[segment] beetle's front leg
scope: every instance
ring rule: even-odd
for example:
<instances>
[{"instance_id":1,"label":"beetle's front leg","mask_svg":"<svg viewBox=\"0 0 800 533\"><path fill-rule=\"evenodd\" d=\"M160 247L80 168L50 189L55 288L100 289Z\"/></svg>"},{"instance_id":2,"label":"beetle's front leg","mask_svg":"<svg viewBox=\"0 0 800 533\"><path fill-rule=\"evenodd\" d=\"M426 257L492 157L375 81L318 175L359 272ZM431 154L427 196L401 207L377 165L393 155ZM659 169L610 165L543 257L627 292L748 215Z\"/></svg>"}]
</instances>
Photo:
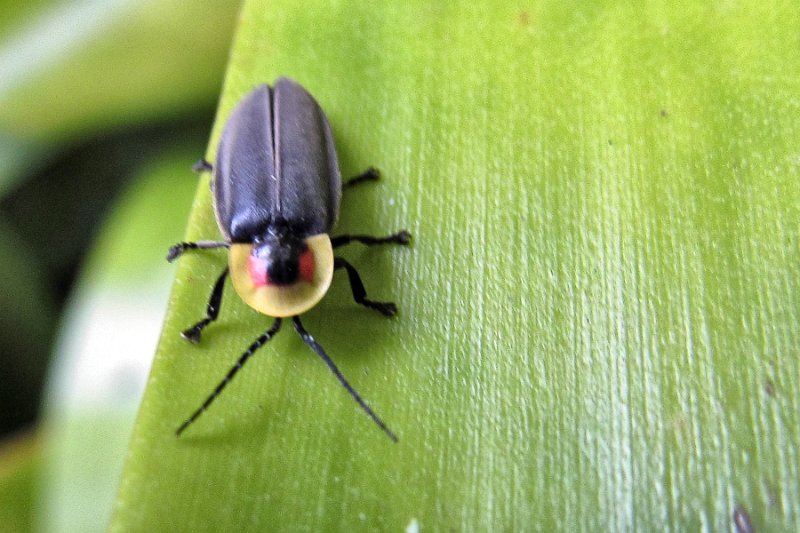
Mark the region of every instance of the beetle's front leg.
<instances>
[{"instance_id":1,"label":"beetle's front leg","mask_svg":"<svg viewBox=\"0 0 800 533\"><path fill-rule=\"evenodd\" d=\"M230 244L224 241L197 241L195 242L181 242L174 245L169 248L166 258L168 262L172 262L186 251L189 250L206 249L229 248Z\"/></svg>"},{"instance_id":2,"label":"beetle's front leg","mask_svg":"<svg viewBox=\"0 0 800 533\"><path fill-rule=\"evenodd\" d=\"M195 344L199 342L201 333L203 329L217 318L221 302L225 280L228 274L228 268L226 267L217 280L212 291L206 310L206 317L181 333L184 338ZM222 241L199 241L195 242L180 242L170 247L167 256L167 261L171 262L188 250L229 248L229 243Z\"/></svg>"},{"instance_id":3,"label":"beetle's front leg","mask_svg":"<svg viewBox=\"0 0 800 533\"><path fill-rule=\"evenodd\" d=\"M225 281L230 270L226 267L216 281L207 305L206 313L206 317L181 333L184 338L196 345L200 340L201 333L204 328L212 322L217 319L221 303Z\"/></svg>"}]
</instances>

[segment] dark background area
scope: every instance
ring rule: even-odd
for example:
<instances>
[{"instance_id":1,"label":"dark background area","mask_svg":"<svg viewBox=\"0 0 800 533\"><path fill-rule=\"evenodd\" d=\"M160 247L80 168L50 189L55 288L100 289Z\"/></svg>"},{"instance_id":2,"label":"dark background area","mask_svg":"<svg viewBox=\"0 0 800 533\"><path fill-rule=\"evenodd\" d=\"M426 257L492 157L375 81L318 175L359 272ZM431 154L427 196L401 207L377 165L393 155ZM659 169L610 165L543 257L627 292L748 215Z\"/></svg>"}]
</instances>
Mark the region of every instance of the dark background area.
<instances>
[{"instance_id":1,"label":"dark background area","mask_svg":"<svg viewBox=\"0 0 800 533\"><path fill-rule=\"evenodd\" d=\"M0 220L9 240L13 242L17 261L26 287L7 287L0 298L0 353L4 354L4 385L0 390L0 438L31 425L36 421L47 369L61 315L82 263L114 200L147 161L178 140L196 146L198 157L204 153L214 113L213 103L191 115L164 122L157 121L122 129L63 148L48 161L34 161L15 187L0 199ZM181 235L182 229L176 227L176 236Z\"/></svg>"},{"instance_id":2,"label":"dark background area","mask_svg":"<svg viewBox=\"0 0 800 533\"><path fill-rule=\"evenodd\" d=\"M19 432L35 428L41 407L42 393L63 315L86 257L118 197L146 164L178 145L195 149L198 158L204 154L211 129L239 5L236 1L200 0L188 3L176 0L124 2L89 0L74 1L36 0L22 4L0 0L0 239L0 256L3 266L0 287L0 444ZM175 228L176 239L183 235L184 228Z\"/></svg>"}]
</instances>

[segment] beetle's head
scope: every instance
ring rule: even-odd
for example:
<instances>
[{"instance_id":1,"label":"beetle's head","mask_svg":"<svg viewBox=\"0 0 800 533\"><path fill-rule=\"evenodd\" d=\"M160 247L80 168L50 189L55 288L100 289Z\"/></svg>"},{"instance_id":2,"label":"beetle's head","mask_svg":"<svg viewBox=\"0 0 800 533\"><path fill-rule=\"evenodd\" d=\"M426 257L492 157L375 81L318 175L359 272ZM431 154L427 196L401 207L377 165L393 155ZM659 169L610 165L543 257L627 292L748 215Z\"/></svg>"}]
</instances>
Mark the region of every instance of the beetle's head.
<instances>
[{"instance_id":1,"label":"beetle's head","mask_svg":"<svg viewBox=\"0 0 800 533\"><path fill-rule=\"evenodd\" d=\"M280 226L268 228L264 235L254 240L251 254L248 259L248 273L253 284L258 287L267 285L282 286L291 285L301 281L312 282L314 275L314 257L313 253L304 240L300 238L289 228Z\"/></svg>"}]
</instances>

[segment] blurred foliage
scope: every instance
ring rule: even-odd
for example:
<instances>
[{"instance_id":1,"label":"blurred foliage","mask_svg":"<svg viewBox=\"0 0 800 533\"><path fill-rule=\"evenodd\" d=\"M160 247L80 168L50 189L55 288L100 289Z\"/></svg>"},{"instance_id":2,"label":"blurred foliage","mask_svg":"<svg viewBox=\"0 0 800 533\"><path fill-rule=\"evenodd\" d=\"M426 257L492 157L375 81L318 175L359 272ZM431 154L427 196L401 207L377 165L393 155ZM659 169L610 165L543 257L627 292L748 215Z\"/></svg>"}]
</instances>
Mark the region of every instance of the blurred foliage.
<instances>
[{"instance_id":1,"label":"blurred foliage","mask_svg":"<svg viewBox=\"0 0 800 533\"><path fill-rule=\"evenodd\" d=\"M0 529L5 532L18 533L34 530L36 507L36 481L41 472L41 463L40 448L34 433L24 433L11 440L6 441L0 449Z\"/></svg>"},{"instance_id":2,"label":"blurred foliage","mask_svg":"<svg viewBox=\"0 0 800 533\"><path fill-rule=\"evenodd\" d=\"M202 138L212 119L238 5L234 2L207 0L187 3L177 1L83 0L76 2L7 3L0 27L0 254L6 267L0 290L0 350L9 384L0 391L0 436L33 421L38 409L39 397L58 316L86 250L100 227L109 205L146 159L165 150L171 139Z\"/></svg>"},{"instance_id":3,"label":"blurred foliage","mask_svg":"<svg viewBox=\"0 0 800 533\"><path fill-rule=\"evenodd\" d=\"M42 426L46 452L38 505L38 525L42 531L104 531L107 525L132 425L161 325L164 305L173 270L164 260L165 251L180 235L198 181L188 165L202 152L207 136L207 130L163 143L163 151L153 155L124 189L112 209L84 265L70 300L55 355L57 363L51 372Z\"/></svg>"},{"instance_id":4,"label":"blurred foliage","mask_svg":"<svg viewBox=\"0 0 800 533\"><path fill-rule=\"evenodd\" d=\"M147 166L181 148L182 172L173 172L172 183L181 183L180 189L161 183L162 204L146 216L174 224L173 212L181 220L197 180L188 170L192 158L202 154L218 97L238 3L218 0L176 1L95 0L10 2L2 0L0 23L0 255L5 269L0 284L0 349L4 385L0 389L0 436L10 440L0 442L0 530L27 531L44 508L52 521L37 520L56 531L70 530L58 503L92 502L93 507L82 506L82 524L101 530L116 480L131 416L111 415L116 438L101 437L102 417L83 413L85 425L74 423L69 405L49 405L48 430L36 436L12 440L7 436L35 422L40 409L42 388L56 331L84 257L108 215L111 204ZM145 229L138 240L117 228L129 254L151 262L153 256L138 249L152 244ZM142 268L130 267L128 282L138 281L137 294L148 294L151 281L141 279ZM111 245L103 245L109 264L95 268L117 271L119 256ZM62 354L52 373L69 371L68 354ZM37 476L46 481L48 504L43 506ZM81 321L66 320L77 336ZM62 476L66 463L75 468L66 479ZM164 244L158 241L156 255L161 258ZM121 221L115 217L117 227L137 221ZM93 443L85 440L93 435L100 440ZM27 443L22 454L18 442ZM47 450L44 463L39 450Z\"/></svg>"},{"instance_id":5,"label":"blurred foliage","mask_svg":"<svg viewBox=\"0 0 800 533\"><path fill-rule=\"evenodd\" d=\"M8 30L6 41L0 52L7 62L23 71L3 69L4 78L0 84L0 131L14 137L41 142L66 141L83 136L96 136L98 131L150 120L162 122L191 113L215 100L219 87L237 3L223 0L205 0L192 2L145 0L81 0L53 4L50 11L36 10L38 16L22 19L26 24Z\"/></svg>"},{"instance_id":6,"label":"blurred foliage","mask_svg":"<svg viewBox=\"0 0 800 533\"><path fill-rule=\"evenodd\" d=\"M40 14L48 8L56 3L52 0L33 0L26 2L18 2L14 0L0 0L0 11L3 15L0 19L0 33L4 38L17 32L28 22L38 14Z\"/></svg>"}]
</instances>

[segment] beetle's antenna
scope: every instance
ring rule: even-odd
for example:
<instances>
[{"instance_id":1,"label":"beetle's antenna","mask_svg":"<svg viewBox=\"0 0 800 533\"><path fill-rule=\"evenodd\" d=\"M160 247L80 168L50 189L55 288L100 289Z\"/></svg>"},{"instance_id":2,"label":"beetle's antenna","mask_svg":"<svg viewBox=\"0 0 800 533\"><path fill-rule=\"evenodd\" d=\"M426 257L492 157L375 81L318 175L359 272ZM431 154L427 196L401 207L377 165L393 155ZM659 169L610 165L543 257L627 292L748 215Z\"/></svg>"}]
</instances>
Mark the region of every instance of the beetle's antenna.
<instances>
[{"instance_id":1,"label":"beetle's antenna","mask_svg":"<svg viewBox=\"0 0 800 533\"><path fill-rule=\"evenodd\" d=\"M387 435L393 442L398 442L398 438L377 415L350 384L335 364L330 358L321 346L303 327L298 316L294 316L293 319L294 326L304 342L319 356L351 396L365 412Z\"/></svg>"},{"instance_id":2,"label":"beetle's antenna","mask_svg":"<svg viewBox=\"0 0 800 533\"><path fill-rule=\"evenodd\" d=\"M266 332L256 339L240 357L235 364L198 409L185 421L184 421L176 431L176 436L180 436L182 432L198 418L211 404L220 394L246 362L258 349L269 341L280 329L282 322L282 318L276 318L272 326Z\"/></svg>"}]
</instances>

